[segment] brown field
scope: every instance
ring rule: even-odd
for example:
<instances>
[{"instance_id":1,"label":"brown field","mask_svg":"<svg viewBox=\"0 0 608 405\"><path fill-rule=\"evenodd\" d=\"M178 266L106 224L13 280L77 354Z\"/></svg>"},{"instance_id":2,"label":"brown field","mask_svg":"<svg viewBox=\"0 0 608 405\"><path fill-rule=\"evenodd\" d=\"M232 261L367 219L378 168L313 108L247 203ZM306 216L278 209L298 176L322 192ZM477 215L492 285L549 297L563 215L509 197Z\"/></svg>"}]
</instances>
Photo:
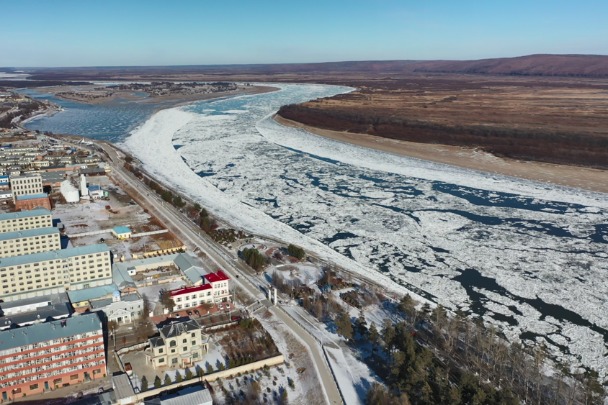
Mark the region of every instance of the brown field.
<instances>
[{"instance_id":1,"label":"brown field","mask_svg":"<svg viewBox=\"0 0 608 405\"><path fill-rule=\"evenodd\" d=\"M590 79L522 78L455 75L440 75L355 82L359 89L351 93L294 106L285 106L278 112L282 117L318 128L379 136L404 141L472 147L500 156L546 162L608 169L608 85L603 81Z\"/></svg>"}]
</instances>

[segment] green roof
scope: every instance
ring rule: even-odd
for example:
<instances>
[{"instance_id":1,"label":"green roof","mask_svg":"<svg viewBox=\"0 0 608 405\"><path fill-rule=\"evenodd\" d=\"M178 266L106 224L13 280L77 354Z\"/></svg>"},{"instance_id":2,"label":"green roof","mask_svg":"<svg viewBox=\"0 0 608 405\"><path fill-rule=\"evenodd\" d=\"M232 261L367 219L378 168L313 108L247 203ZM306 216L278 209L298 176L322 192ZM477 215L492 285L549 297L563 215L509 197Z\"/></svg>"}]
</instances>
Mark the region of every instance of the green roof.
<instances>
[{"instance_id":1,"label":"green roof","mask_svg":"<svg viewBox=\"0 0 608 405\"><path fill-rule=\"evenodd\" d=\"M51 215L51 211L47 209L41 208L37 209L10 213L4 213L0 214L0 221L4 221L9 220L23 218L39 216L44 215Z\"/></svg>"},{"instance_id":2,"label":"green roof","mask_svg":"<svg viewBox=\"0 0 608 405\"><path fill-rule=\"evenodd\" d=\"M37 262L58 259L67 259L76 256L98 253L108 252L110 248L105 244L96 244L92 245L89 245L66 249L20 256L0 259L0 268Z\"/></svg>"},{"instance_id":3,"label":"green roof","mask_svg":"<svg viewBox=\"0 0 608 405\"><path fill-rule=\"evenodd\" d=\"M117 226L113 228L113 231L118 234L131 233L131 229L126 226Z\"/></svg>"},{"instance_id":4,"label":"green roof","mask_svg":"<svg viewBox=\"0 0 608 405\"><path fill-rule=\"evenodd\" d=\"M114 284L105 285L89 288L68 291L66 292L69 298L71 303L79 302L89 300L97 299L102 297L111 296L116 291L118 291L118 287Z\"/></svg>"},{"instance_id":5,"label":"green roof","mask_svg":"<svg viewBox=\"0 0 608 405\"><path fill-rule=\"evenodd\" d=\"M10 232L0 233L0 241L5 240L24 238L28 238L38 236L43 236L53 234L59 235L59 230L54 227L46 227L44 228L37 228L25 230Z\"/></svg>"},{"instance_id":6,"label":"green roof","mask_svg":"<svg viewBox=\"0 0 608 405\"><path fill-rule=\"evenodd\" d=\"M49 196L45 193L38 193L36 194L32 194L20 195L16 197L18 201L19 200L28 200L35 199L46 198Z\"/></svg>"},{"instance_id":7,"label":"green roof","mask_svg":"<svg viewBox=\"0 0 608 405\"><path fill-rule=\"evenodd\" d=\"M0 331L0 351L36 343L73 336L74 335L97 331L101 331L102 325L98 313L93 313L76 316L62 320L40 323L18 328L11 328Z\"/></svg>"}]
</instances>

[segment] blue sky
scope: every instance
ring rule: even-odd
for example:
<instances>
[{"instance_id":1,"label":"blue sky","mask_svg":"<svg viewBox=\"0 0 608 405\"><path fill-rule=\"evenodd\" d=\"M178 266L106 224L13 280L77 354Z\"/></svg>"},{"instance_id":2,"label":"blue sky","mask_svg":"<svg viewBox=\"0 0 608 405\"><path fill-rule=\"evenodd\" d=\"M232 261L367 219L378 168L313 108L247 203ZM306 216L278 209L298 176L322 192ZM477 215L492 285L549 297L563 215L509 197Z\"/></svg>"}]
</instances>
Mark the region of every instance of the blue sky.
<instances>
[{"instance_id":1,"label":"blue sky","mask_svg":"<svg viewBox=\"0 0 608 405\"><path fill-rule=\"evenodd\" d=\"M427 59L474 59L544 53L608 54L608 1L516 0L502 1L432 0L402 1L380 0L360 1L356 0L210 1L205 0L157 1L16 0L0 2L0 66L85 66L292 63L356 60Z\"/></svg>"}]
</instances>

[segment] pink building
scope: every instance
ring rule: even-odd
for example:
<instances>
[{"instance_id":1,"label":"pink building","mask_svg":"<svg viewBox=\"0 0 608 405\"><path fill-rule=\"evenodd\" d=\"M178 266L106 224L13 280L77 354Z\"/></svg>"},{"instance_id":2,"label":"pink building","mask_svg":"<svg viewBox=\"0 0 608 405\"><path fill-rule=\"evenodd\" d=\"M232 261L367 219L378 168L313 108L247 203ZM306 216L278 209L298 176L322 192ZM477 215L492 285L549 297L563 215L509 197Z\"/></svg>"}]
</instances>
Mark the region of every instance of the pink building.
<instances>
[{"instance_id":1,"label":"pink building","mask_svg":"<svg viewBox=\"0 0 608 405\"><path fill-rule=\"evenodd\" d=\"M58 388L76 384L106 376L106 361L101 320L96 313L93 313L55 321L40 323L17 328L11 328L0 331L0 402L38 394Z\"/></svg>"}]
</instances>

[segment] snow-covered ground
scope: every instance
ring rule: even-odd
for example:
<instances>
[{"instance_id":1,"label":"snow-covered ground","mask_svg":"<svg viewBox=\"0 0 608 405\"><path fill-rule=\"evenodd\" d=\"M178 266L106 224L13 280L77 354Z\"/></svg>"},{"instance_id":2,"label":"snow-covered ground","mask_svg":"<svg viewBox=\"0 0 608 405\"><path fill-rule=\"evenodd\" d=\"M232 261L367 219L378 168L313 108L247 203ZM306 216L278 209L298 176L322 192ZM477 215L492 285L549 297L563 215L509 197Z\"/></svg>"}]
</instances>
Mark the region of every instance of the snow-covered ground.
<instances>
[{"instance_id":1,"label":"snow-covered ground","mask_svg":"<svg viewBox=\"0 0 608 405\"><path fill-rule=\"evenodd\" d=\"M452 309L459 308L482 315L486 321L499 325L511 339L545 340L550 350L573 363L590 365L606 376L608 365L608 318L606 314L608 291L608 199L606 195L472 171L383 153L329 140L275 123L270 117L281 105L345 92L349 88L315 85L277 85L279 92L196 103L190 106L160 111L133 132L124 144L153 174L195 200L220 217L247 231L297 244L327 260L385 285L387 289L404 292L409 288ZM568 350L560 352L557 344L567 344Z\"/></svg>"}]
</instances>

